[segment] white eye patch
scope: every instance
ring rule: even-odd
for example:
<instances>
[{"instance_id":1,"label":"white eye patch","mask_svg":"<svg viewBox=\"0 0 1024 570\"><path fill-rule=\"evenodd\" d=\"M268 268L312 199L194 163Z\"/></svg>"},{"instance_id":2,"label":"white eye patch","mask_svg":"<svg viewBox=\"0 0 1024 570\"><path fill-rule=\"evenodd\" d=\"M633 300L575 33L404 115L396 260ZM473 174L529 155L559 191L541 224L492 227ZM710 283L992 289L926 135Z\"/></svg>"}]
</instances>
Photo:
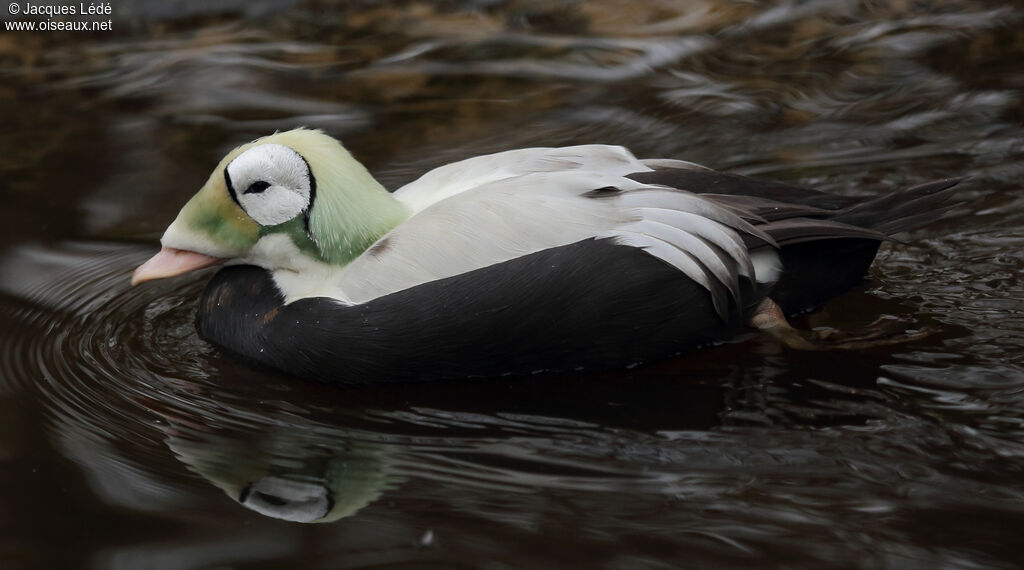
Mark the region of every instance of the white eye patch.
<instances>
[{"instance_id":1,"label":"white eye patch","mask_svg":"<svg viewBox=\"0 0 1024 570\"><path fill-rule=\"evenodd\" d=\"M297 152L284 145L269 143L256 146L239 155L226 168L225 177L233 196L245 212L258 223L265 226L275 225L291 220L307 210L309 206L314 182L307 163Z\"/></svg>"}]
</instances>

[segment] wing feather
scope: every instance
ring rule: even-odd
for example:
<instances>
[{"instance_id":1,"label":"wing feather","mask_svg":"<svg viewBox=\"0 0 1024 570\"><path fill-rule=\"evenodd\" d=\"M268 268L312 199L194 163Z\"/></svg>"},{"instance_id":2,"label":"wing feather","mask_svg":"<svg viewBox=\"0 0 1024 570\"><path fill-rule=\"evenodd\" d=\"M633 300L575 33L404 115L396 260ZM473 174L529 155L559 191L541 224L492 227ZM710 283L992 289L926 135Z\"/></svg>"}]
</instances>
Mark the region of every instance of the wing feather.
<instances>
[{"instance_id":1,"label":"wing feather","mask_svg":"<svg viewBox=\"0 0 1024 570\"><path fill-rule=\"evenodd\" d=\"M731 293L732 297L738 301L740 297L739 285L737 277L736 263L730 259L724 259L702 239L680 228L652 220L645 219L618 228L610 233L627 232L649 235L670 244L691 256L710 272Z\"/></svg>"},{"instance_id":2,"label":"wing feather","mask_svg":"<svg viewBox=\"0 0 1024 570\"><path fill-rule=\"evenodd\" d=\"M649 234L626 230L617 230L598 237L610 238L617 244L638 248L678 269L710 292L714 308L719 315L727 315L728 303L726 293L722 286L715 283L710 278L708 268L699 262L695 257L672 244Z\"/></svg>"},{"instance_id":3,"label":"wing feather","mask_svg":"<svg viewBox=\"0 0 1024 570\"><path fill-rule=\"evenodd\" d=\"M662 189L648 186L641 190L625 193L619 199L623 206L635 208L650 207L676 210L696 214L719 223L756 238L773 246L777 245L772 237L732 212L698 196L685 191Z\"/></svg>"},{"instance_id":4,"label":"wing feather","mask_svg":"<svg viewBox=\"0 0 1024 570\"><path fill-rule=\"evenodd\" d=\"M645 219L663 223L668 225L685 229L716 245L731 257L734 263L738 264L740 274L752 278L755 274L746 246L736 233L720 223L692 213L661 208L637 208L636 211Z\"/></svg>"}]
</instances>

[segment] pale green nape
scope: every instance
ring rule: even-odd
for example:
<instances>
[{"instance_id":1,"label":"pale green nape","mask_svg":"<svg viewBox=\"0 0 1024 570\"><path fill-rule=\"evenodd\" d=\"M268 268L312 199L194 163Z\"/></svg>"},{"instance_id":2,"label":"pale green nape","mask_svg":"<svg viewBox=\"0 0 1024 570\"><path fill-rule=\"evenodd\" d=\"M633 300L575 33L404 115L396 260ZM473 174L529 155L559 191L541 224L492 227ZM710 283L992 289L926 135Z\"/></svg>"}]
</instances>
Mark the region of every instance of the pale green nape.
<instances>
[{"instance_id":1,"label":"pale green nape","mask_svg":"<svg viewBox=\"0 0 1024 570\"><path fill-rule=\"evenodd\" d=\"M378 239L409 217L409 210L381 186L366 169L335 139L318 130L300 128L263 137L245 147L266 143L274 143L288 146L300 154L310 166L316 182L315 196L309 216L309 232L319 250L319 258L330 264L345 265L360 255ZM294 243L297 236L291 236ZM302 249L302 243L295 244Z\"/></svg>"}]
</instances>

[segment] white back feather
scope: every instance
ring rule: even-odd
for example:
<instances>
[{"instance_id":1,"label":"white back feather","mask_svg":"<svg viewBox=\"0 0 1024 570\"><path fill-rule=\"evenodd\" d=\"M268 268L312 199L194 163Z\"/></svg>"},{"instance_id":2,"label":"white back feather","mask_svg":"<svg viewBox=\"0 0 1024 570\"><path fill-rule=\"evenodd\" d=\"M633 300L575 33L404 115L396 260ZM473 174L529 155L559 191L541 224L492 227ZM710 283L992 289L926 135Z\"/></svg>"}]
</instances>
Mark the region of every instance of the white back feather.
<instances>
[{"instance_id":1,"label":"white back feather","mask_svg":"<svg viewBox=\"0 0 1024 570\"><path fill-rule=\"evenodd\" d=\"M580 145L560 148L546 148L542 147L512 150L474 157L439 167L428 172L418 179L396 190L393 195L416 213L430 205L465 191L505 179L537 173L583 171L621 177L632 173L652 170L623 147L606 145Z\"/></svg>"}]
</instances>

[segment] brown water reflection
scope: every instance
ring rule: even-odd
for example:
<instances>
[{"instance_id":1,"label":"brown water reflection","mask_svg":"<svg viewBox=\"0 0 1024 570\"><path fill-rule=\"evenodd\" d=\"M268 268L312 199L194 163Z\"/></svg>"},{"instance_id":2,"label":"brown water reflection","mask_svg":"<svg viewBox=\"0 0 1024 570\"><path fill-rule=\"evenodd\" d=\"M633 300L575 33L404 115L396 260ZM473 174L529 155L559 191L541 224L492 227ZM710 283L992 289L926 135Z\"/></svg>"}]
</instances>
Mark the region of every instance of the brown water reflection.
<instances>
[{"instance_id":1,"label":"brown water reflection","mask_svg":"<svg viewBox=\"0 0 1024 570\"><path fill-rule=\"evenodd\" d=\"M113 33L1 33L0 38L0 476L0 559L4 568L608 567L1019 567L1017 543L1024 520L1024 328L1022 318L1024 124L1024 13L1017 6L976 0L838 2L370 2L234 1L189 4L126 0L115 4ZM856 325L882 314L910 316L940 332L918 343L848 354L795 354L757 336L621 374L500 380L343 391L259 373L229 361L196 337L192 320L203 277L129 289L129 270L152 252L159 233L226 150L243 140L299 125L321 127L339 138L391 188L444 161L511 147L599 142L625 144L641 155L674 157L849 194L873 194L939 177L971 175L952 217L883 248L869 282L807 318L807 324ZM302 524L273 517L296 519L339 518L327 524Z\"/></svg>"}]
</instances>

